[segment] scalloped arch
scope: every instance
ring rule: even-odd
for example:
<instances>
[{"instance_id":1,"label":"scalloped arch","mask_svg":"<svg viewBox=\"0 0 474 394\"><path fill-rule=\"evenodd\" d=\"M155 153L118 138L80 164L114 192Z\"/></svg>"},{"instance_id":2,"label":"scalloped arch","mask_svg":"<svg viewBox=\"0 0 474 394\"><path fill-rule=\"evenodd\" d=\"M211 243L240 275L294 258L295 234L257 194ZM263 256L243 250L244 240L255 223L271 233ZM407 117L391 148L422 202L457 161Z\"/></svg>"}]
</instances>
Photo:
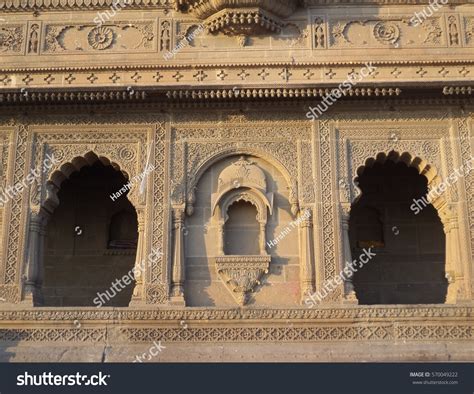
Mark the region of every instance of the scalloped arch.
<instances>
[{"instance_id":1,"label":"scalloped arch","mask_svg":"<svg viewBox=\"0 0 474 394\"><path fill-rule=\"evenodd\" d=\"M370 157L366 159L364 165L359 166L356 171L356 175L353 183L359 191L353 201L354 202L359 198L362 192L358 186L359 177L362 176L366 169L372 167L377 163L383 164L388 161L395 163L403 163L408 167L415 168L420 175L424 176L427 180L428 190L442 181L436 168L427 161L417 156L413 155L408 152L404 152L400 153L392 149L388 154L384 152L380 152L374 157ZM437 197L445 201L444 193Z\"/></svg>"},{"instance_id":2,"label":"scalloped arch","mask_svg":"<svg viewBox=\"0 0 474 394\"><path fill-rule=\"evenodd\" d=\"M126 180L129 180L129 174L123 170L120 164L112 161L106 157L97 155L94 151L89 151L87 154L76 156L69 161L64 162L53 170L49 175L46 183L48 192L42 205L51 212L58 206L59 202L57 195L63 182L67 179L74 173L78 172L86 166L91 166L99 161L106 166L110 166L123 174ZM128 196L129 201L134 205L134 201Z\"/></svg>"},{"instance_id":3,"label":"scalloped arch","mask_svg":"<svg viewBox=\"0 0 474 394\"><path fill-rule=\"evenodd\" d=\"M82 156L81 155L75 156L72 160L65 162L59 166L59 168L52 172L49 177L48 181L53 182L55 186L59 188L62 182L70 177L72 173L79 172L84 166L91 166L99 161L106 166L111 166L117 171L121 172L128 181L129 175L126 171L122 170L121 165L115 162L110 161L107 157L103 156L99 156L92 151L90 151Z\"/></svg>"}]
</instances>

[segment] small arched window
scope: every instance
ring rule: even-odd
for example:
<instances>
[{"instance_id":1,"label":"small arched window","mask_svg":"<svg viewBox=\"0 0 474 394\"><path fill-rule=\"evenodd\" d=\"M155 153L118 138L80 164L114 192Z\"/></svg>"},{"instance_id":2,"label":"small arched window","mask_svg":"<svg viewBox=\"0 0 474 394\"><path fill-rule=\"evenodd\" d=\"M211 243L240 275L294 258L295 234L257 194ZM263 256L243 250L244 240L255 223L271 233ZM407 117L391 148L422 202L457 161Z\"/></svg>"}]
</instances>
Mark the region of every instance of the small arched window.
<instances>
[{"instance_id":1,"label":"small arched window","mask_svg":"<svg viewBox=\"0 0 474 394\"><path fill-rule=\"evenodd\" d=\"M257 255L260 253L259 246L260 226L257 220L257 209L252 203L245 201L236 201L229 207L227 212L228 218L225 224L224 231L225 242L224 245L224 251L226 255Z\"/></svg>"}]
</instances>

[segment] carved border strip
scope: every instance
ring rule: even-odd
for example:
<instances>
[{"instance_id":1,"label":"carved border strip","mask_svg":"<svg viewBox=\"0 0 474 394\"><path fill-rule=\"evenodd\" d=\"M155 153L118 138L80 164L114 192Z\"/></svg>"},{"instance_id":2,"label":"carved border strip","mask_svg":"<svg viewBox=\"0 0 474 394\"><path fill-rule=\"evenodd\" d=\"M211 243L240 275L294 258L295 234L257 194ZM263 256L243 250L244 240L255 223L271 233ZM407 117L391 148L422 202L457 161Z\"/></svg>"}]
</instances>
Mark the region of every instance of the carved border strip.
<instances>
[{"instance_id":1,"label":"carved border strip","mask_svg":"<svg viewBox=\"0 0 474 394\"><path fill-rule=\"evenodd\" d=\"M156 168L153 174L153 189L152 187L153 198L152 240L151 241L152 247L163 252L156 264L155 262L147 277L146 292L146 303L151 304L158 304L167 303L169 296L169 283L167 263L169 259L167 258L169 249L168 241L169 225L169 209L164 209L168 207L169 181L169 150L166 145L166 140L170 138L169 125L167 129L162 123L157 123L154 135L154 160Z\"/></svg>"},{"instance_id":2,"label":"carved border strip","mask_svg":"<svg viewBox=\"0 0 474 394\"><path fill-rule=\"evenodd\" d=\"M185 330L178 328L124 328L120 331L132 342L149 342L153 341L176 342L271 342L281 341L288 342L351 341L382 341L405 340L448 340L453 341L472 340L474 331L472 325L464 324L421 324L417 325L399 324L395 322L390 322L383 324L374 324L324 325L292 327L244 327L189 327Z\"/></svg>"},{"instance_id":3,"label":"carved border strip","mask_svg":"<svg viewBox=\"0 0 474 394\"><path fill-rule=\"evenodd\" d=\"M318 132L317 137L319 141L319 152L318 156L320 173L318 178L320 183L319 191L320 195L319 198L321 202L320 207L321 212L320 217L321 227L319 231L320 242L319 244L321 267L319 270L320 274L317 282L319 289L324 282L335 277L337 266L337 247L335 220L335 197L333 192L334 188L333 179L335 166L332 147L333 143L334 135L330 120L324 119L318 122ZM331 300L334 300L341 296L340 291L334 291L331 295Z\"/></svg>"},{"instance_id":4,"label":"carved border strip","mask_svg":"<svg viewBox=\"0 0 474 394\"><path fill-rule=\"evenodd\" d=\"M391 307L381 306L333 307L324 307L316 309L307 308L287 309L283 308L263 309L207 309L203 308L179 309L130 309L126 308L102 310L94 307L80 310L68 308L38 308L23 310L0 310L0 321L8 322L17 321L17 322L58 321L90 320L95 321L148 321L152 323L181 320L191 321L214 320L230 321L249 320L255 321L264 320L315 320L319 321L344 320L353 321L357 319L364 321L368 319L434 319L438 318L470 321L474 321L474 306L456 306L440 305L438 306L395 306Z\"/></svg>"},{"instance_id":5,"label":"carved border strip","mask_svg":"<svg viewBox=\"0 0 474 394\"><path fill-rule=\"evenodd\" d=\"M467 324L442 323L438 324L404 324L396 322L389 322L376 324L350 324L332 325L324 324L295 326L251 327L246 326L216 327L209 326L205 327L171 328L131 328L125 327L119 329L121 337L125 337L127 342L138 343L157 341L172 342L277 342L301 342L356 341L388 341L398 340L421 341L445 340L454 341L471 341L474 336L474 326ZM84 342L103 343L107 341L106 328L37 328L20 328L0 329L0 341L13 342Z\"/></svg>"},{"instance_id":6,"label":"carved border strip","mask_svg":"<svg viewBox=\"0 0 474 394\"><path fill-rule=\"evenodd\" d=\"M92 0L88 1L84 0L74 0L60 3L49 0L33 0L26 3L22 2L16 2L5 0L0 0L0 10L7 12L37 12L40 10L56 11L73 10L77 11L94 9L95 10L110 9L112 5L117 4L112 0ZM132 4L128 4L127 7L134 9L147 10L156 8L170 10L176 8L176 0L134 0ZM455 2L460 0L451 0Z\"/></svg>"},{"instance_id":7,"label":"carved border strip","mask_svg":"<svg viewBox=\"0 0 474 394\"><path fill-rule=\"evenodd\" d=\"M7 285L18 285L19 281L19 265L22 260L23 250L22 246L23 242L20 235L23 233L24 222L23 217L23 199L27 190L18 195L8 203L9 207L5 220L8 224L7 236L8 238L4 263L5 270L4 283ZM16 140L14 156L10 162L13 166L13 175L11 184L14 185L18 183L23 179L26 168L26 158L29 134L28 126L23 125L19 125L16 131ZM15 298L7 300L15 303L19 300L19 290L17 287L15 296L12 292L8 295Z\"/></svg>"},{"instance_id":8,"label":"carved border strip","mask_svg":"<svg viewBox=\"0 0 474 394\"><path fill-rule=\"evenodd\" d=\"M277 88L282 86L300 88L306 86L310 88L332 86L341 84L355 68L363 66L363 62L354 62L350 64L338 64L334 62L325 64L307 63L288 64L283 63L271 64L224 64L220 65L206 64L195 65L192 69L187 65L159 65L119 67L113 66L99 68L87 67L76 70L72 67L35 69L0 69L0 90L44 88L49 89L72 89L85 88L95 90L100 90L105 87L122 87L124 92L129 93L130 89L138 90L141 86L167 89L179 87L187 88L191 85L214 88L218 86L232 89L250 84L263 88ZM466 60L451 64L447 61L438 64L434 61L425 61L419 60L412 63L382 62L373 61L378 71L365 80L363 84L382 84L397 87L401 83L409 83L416 86L422 81L426 81L440 83L440 93L443 86L452 82L470 84L474 73L474 60ZM263 81L259 75L264 66L271 75ZM227 75L224 79L217 77L222 71ZM314 77L307 79L308 72L314 73ZM121 78L114 83L113 81L116 76ZM304 91L298 95L304 95ZM421 72L424 76L420 77Z\"/></svg>"},{"instance_id":9,"label":"carved border strip","mask_svg":"<svg viewBox=\"0 0 474 394\"><path fill-rule=\"evenodd\" d=\"M457 121L458 132L461 140L461 159L463 164L466 164L473 155L474 157L474 148L471 141L473 137L472 127L472 123L466 118L459 118ZM468 223L470 230L470 239L471 257L474 261L474 171L472 171L464 178L465 190L468 206ZM471 273L472 271L472 262L471 264Z\"/></svg>"},{"instance_id":10,"label":"carved border strip","mask_svg":"<svg viewBox=\"0 0 474 394\"><path fill-rule=\"evenodd\" d=\"M105 328L73 328L69 329L63 328L47 328L29 329L25 328L23 329L0 329L0 341L17 342L68 342L106 342L107 337Z\"/></svg>"},{"instance_id":11,"label":"carved border strip","mask_svg":"<svg viewBox=\"0 0 474 394\"><path fill-rule=\"evenodd\" d=\"M11 167L9 164L10 152L14 153L14 145L12 141L14 133L13 129L10 130L2 128L0 136L1 145L0 150L0 163L2 167L0 170L0 183L3 191L8 184L8 181L11 177ZM4 259L7 242L8 227L8 223L5 219L8 211L8 204L4 204L0 209L0 219L1 217L0 230L1 237L0 244L0 283L2 283L5 276L5 267L2 263ZM11 299L5 294L9 291L3 290L0 284L0 296L5 299Z\"/></svg>"}]
</instances>

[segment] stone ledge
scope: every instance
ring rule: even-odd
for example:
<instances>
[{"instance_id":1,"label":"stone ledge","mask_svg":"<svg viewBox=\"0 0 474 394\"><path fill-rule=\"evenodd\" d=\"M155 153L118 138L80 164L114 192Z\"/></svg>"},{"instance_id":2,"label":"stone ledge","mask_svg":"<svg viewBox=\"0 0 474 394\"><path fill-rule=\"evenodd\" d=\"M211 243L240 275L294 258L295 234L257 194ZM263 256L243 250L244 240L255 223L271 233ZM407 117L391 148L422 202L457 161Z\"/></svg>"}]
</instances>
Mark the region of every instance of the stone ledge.
<instances>
[{"instance_id":1,"label":"stone ledge","mask_svg":"<svg viewBox=\"0 0 474 394\"><path fill-rule=\"evenodd\" d=\"M306 308L238 308L230 309L189 307L185 308L177 308L162 306L157 306L130 308L85 307L69 308L43 307L33 308L15 304L0 305L0 325L9 324L16 322L36 322L85 320L98 322L131 321L135 322L190 320L233 321L246 320L262 321L295 320L320 320L339 321L361 319L411 319L442 318L465 319L474 317L474 304L458 305L390 305L364 306L344 306L334 305L320 306L316 309Z\"/></svg>"}]
</instances>

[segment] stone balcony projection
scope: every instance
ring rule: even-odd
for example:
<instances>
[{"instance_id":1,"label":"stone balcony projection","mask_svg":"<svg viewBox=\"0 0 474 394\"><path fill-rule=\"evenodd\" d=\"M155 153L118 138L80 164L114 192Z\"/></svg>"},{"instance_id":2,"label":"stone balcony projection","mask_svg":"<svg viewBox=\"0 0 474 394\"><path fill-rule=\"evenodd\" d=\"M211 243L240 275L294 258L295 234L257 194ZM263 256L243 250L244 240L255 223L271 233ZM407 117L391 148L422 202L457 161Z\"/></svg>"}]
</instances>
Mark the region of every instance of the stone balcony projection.
<instances>
[{"instance_id":1,"label":"stone balcony projection","mask_svg":"<svg viewBox=\"0 0 474 394\"><path fill-rule=\"evenodd\" d=\"M223 33L227 35L254 35L280 32L284 25L284 20L293 14L297 6L298 1L294 0L247 0L243 1L235 0L218 0L214 1L194 0L184 1L179 1L179 8L183 11L190 13L202 20L207 30L211 33Z\"/></svg>"}]
</instances>

